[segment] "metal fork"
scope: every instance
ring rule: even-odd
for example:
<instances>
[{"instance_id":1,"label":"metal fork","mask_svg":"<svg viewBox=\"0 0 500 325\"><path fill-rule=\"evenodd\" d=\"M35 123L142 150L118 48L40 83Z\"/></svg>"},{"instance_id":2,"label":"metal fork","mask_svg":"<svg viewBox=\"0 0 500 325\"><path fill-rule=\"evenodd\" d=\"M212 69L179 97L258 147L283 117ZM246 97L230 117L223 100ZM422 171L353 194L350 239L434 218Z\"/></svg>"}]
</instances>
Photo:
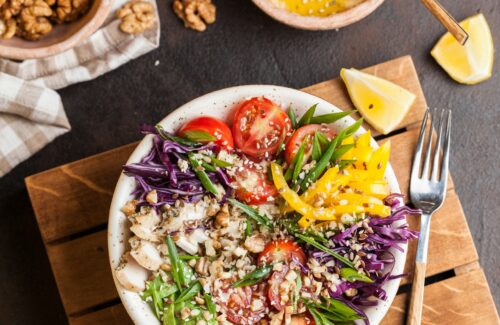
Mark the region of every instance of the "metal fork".
<instances>
[{"instance_id":1,"label":"metal fork","mask_svg":"<svg viewBox=\"0 0 500 325\"><path fill-rule=\"evenodd\" d=\"M432 111L428 109L425 114L422 124L416 149L411 173L410 192L411 201L418 208L422 210L420 230L413 280L411 299L407 320L407 325L417 325L421 324L427 256L431 217L433 213L441 207L445 199L447 185L450 147L451 121L451 110ZM431 124L427 142L425 157L422 165L422 156L423 146L427 125L428 116L431 115ZM432 169L430 168L433 143L433 130L435 125L437 126L438 136L432 160ZM442 159L440 152L442 148Z\"/></svg>"}]
</instances>

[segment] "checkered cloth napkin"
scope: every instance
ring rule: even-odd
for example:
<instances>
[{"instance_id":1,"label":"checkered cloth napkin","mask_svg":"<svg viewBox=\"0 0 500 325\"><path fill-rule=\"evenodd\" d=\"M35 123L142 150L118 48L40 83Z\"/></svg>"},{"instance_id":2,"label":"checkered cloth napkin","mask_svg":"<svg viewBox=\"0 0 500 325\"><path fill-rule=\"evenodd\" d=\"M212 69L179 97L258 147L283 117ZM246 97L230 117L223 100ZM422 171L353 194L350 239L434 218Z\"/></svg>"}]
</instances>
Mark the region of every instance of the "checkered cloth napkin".
<instances>
[{"instance_id":1,"label":"checkered cloth napkin","mask_svg":"<svg viewBox=\"0 0 500 325\"><path fill-rule=\"evenodd\" d=\"M0 178L21 162L28 158L49 143L56 137L69 131L70 127L60 97L53 89L59 89L72 84L93 79L126 63L154 49L159 47L160 27L158 14L156 27L140 35L132 36L119 31L120 20L115 19L115 10L122 6L128 0L115 0L113 4L113 10L101 29L94 33L87 41L76 47L60 54L48 58L18 62L0 58Z\"/></svg>"}]
</instances>

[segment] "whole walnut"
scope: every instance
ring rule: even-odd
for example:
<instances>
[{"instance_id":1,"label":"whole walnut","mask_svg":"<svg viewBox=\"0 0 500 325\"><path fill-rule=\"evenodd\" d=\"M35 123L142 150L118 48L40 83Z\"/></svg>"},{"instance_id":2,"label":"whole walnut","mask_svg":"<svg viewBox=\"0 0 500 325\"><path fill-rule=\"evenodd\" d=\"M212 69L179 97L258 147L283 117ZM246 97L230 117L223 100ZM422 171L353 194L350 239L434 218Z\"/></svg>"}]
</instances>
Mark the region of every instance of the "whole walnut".
<instances>
[{"instance_id":1,"label":"whole walnut","mask_svg":"<svg viewBox=\"0 0 500 325\"><path fill-rule=\"evenodd\" d=\"M216 18L216 8L214 4L209 0L175 0L173 3L173 9L177 16L184 21L186 27L202 32L206 29L206 24L211 24L215 22Z\"/></svg>"},{"instance_id":2,"label":"whole walnut","mask_svg":"<svg viewBox=\"0 0 500 325\"><path fill-rule=\"evenodd\" d=\"M18 34L23 37L29 40L37 40L48 33L52 30L52 25L47 17L51 16L53 12L49 5L45 1L41 0L35 0L32 5L23 8L20 13L19 18L19 22L20 28Z\"/></svg>"},{"instance_id":3,"label":"whole walnut","mask_svg":"<svg viewBox=\"0 0 500 325\"><path fill-rule=\"evenodd\" d=\"M121 19L120 29L124 32L130 34L136 34L141 33L151 28L155 25L155 20L154 7L150 2L146 1L138 0L133 0L135 1L128 2L117 11L117 17Z\"/></svg>"},{"instance_id":4,"label":"whole walnut","mask_svg":"<svg viewBox=\"0 0 500 325\"><path fill-rule=\"evenodd\" d=\"M89 6L89 0L56 0L56 7L55 11L54 20L59 23L65 22L69 22L73 21L77 19L87 11Z\"/></svg>"}]
</instances>

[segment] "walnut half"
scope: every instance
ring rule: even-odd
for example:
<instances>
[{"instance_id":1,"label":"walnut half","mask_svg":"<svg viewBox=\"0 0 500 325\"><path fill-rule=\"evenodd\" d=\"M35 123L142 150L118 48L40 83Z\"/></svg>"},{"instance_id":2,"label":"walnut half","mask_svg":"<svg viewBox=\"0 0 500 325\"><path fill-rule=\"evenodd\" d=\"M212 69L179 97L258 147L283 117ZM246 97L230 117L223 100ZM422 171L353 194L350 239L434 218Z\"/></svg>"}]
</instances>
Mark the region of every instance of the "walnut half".
<instances>
[{"instance_id":1,"label":"walnut half","mask_svg":"<svg viewBox=\"0 0 500 325\"><path fill-rule=\"evenodd\" d=\"M192 29L202 32L202 31L206 30L206 24L211 24L215 22L216 18L216 8L214 4L209 0L174 0L173 5L173 9L177 16L184 21L185 26Z\"/></svg>"},{"instance_id":2,"label":"walnut half","mask_svg":"<svg viewBox=\"0 0 500 325\"><path fill-rule=\"evenodd\" d=\"M127 3L120 8L117 12L117 17L121 19L120 29L124 32L130 34L135 34L142 33L147 30L152 28L155 24L154 6L150 2L138 0L134 0Z\"/></svg>"}]
</instances>

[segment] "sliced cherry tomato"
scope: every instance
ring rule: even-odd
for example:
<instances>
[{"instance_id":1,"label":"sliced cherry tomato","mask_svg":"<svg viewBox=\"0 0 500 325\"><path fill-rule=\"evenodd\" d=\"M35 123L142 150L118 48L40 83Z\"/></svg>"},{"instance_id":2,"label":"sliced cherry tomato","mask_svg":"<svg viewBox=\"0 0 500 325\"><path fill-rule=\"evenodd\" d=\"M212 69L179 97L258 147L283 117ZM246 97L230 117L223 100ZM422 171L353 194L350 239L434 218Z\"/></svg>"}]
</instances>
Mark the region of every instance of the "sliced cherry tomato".
<instances>
[{"instance_id":1,"label":"sliced cherry tomato","mask_svg":"<svg viewBox=\"0 0 500 325\"><path fill-rule=\"evenodd\" d=\"M258 265L269 264L276 262L283 262L288 263L292 261L294 256L301 264L305 264L307 259L303 250L298 244L293 241L289 240L276 240L278 241L273 241L267 244L263 252L260 253L258 260Z\"/></svg>"},{"instance_id":2,"label":"sliced cherry tomato","mask_svg":"<svg viewBox=\"0 0 500 325\"><path fill-rule=\"evenodd\" d=\"M280 287L285 280L286 282L285 277L289 270L289 267L286 265L282 265L281 271L274 271L269 279L269 284L268 297L270 301L271 306L275 308L276 310L280 311L284 310L289 302L284 302L281 297L284 295L288 295L288 293L284 293Z\"/></svg>"},{"instance_id":3,"label":"sliced cherry tomato","mask_svg":"<svg viewBox=\"0 0 500 325\"><path fill-rule=\"evenodd\" d=\"M243 153L255 158L267 158L276 153L280 144L284 143L291 129L291 123L285 112L284 112L276 105L271 101L262 97L257 97L245 101L237 109L235 114L232 128L236 147L240 149Z\"/></svg>"},{"instance_id":4,"label":"sliced cherry tomato","mask_svg":"<svg viewBox=\"0 0 500 325\"><path fill-rule=\"evenodd\" d=\"M309 124L311 125L306 125L300 128L295 131L290 139L287 143L285 149L285 158L288 163L291 163L295 155L305 138L309 136L305 149L305 158L307 158L311 155L312 149L312 142L315 132L318 131L322 133L330 140L335 136L335 132L332 129L325 125L313 124Z\"/></svg>"},{"instance_id":5,"label":"sliced cherry tomato","mask_svg":"<svg viewBox=\"0 0 500 325\"><path fill-rule=\"evenodd\" d=\"M234 176L232 179L236 186L235 194L238 199L252 205L256 205L268 202L269 198L275 198L278 196L278 192L272 181L268 181L265 169L263 168L259 170L256 165L252 163L247 166L243 171L236 171Z\"/></svg>"},{"instance_id":6,"label":"sliced cherry tomato","mask_svg":"<svg viewBox=\"0 0 500 325\"><path fill-rule=\"evenodd\" d=\"M225 311L227 318L232 322L236 324L245 325L252 324L261 320L265 315L264 311L267 307L267 300L265 294L265 285L256 285L252 286L249 286L237 288L229 288L221 289L230 295L226 303L220 305ZM260 300L260 305L261 307L256 310L251 307L256 305L255 300Z\"/></svg>"},{"instance_id":7,"label":"sliced cherry tomato","mask_svg":"<svg viewBox=\"0 0 500 325\"><path fill-rule=\"evenodd\" d=\"M230 129L227 124L220 120L212 117L199 117L191 120L182 126L178 133L180 137L185 137L188 132L193 131L199 131L207 133L211 135L217 139L214 142L220 146L229 150L233 150L234 146L233 136ZM208 141L198 140L201 142L210 142Z\"/></svg>"}]
</instances>

